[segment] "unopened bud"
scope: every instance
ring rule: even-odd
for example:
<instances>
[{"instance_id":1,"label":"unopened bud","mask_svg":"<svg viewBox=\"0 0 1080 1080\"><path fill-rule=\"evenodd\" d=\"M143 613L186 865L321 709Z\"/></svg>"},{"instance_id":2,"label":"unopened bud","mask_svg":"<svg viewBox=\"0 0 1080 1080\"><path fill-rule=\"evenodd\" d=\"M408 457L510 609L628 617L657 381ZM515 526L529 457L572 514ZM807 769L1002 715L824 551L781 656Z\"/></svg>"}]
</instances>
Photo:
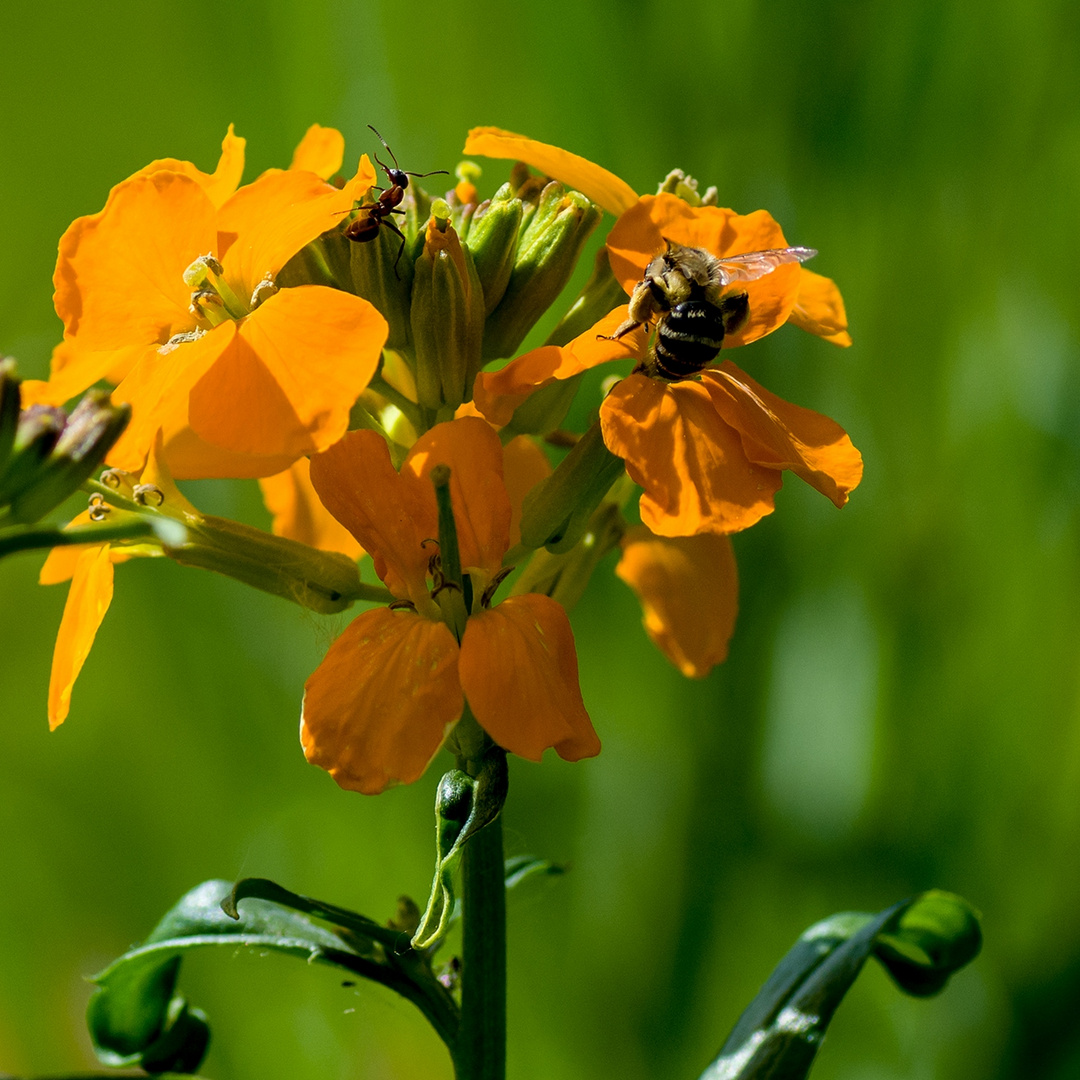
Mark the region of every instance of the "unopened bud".
<instances>
[{"instance_id":1,"label":"unopened bud","mask_svg":"<svg viewBox=\"0 0 1080 1080\"><path fill-rule=\"evenodd\" d=\"M24 488L11 499L11 514L14 521L35 522L58 505L78 488L100 465L127 425L131 414L130 405L113 405L106 391L91 390L85 394L68 418L50 454L37 471L31 484Z\"/></svg>"},{"instance_id":2,"label":"unopened bud","mask_svg":"<svg viewBox=\"0 0 1080 1080\"><path fill-rule=\"evenodd\" d=\"M488 318L485 329L483 351L485 360L512 355L537 320L549 307L570 279L584 243L601 218L601 211L579 192L565 190L562 185L552 181L543 190L537 210L520 236L508 285L500 303Z\"/></svg>"},{"instance_id":3,"label":"unopened bud","mask_svg":"<svg viewBox=\"0 0 1080 1080\"><path fill-rule=\"evenodd\" d=\"M517 242L522 216L522 202L513 196L509 185L504 185L489 202L482 204L473 215L466 239L467 246L472 254L484 296L485 316L492 314L505 293L514 265Z\"/></svg>"},{"instance_id":4,"label":"unopened bud","mask_svg":"<svg viewBox=\"0 0 1080 1080\"><path fill-rule=\"evenodd\" d=\"M15 361L9 358L0 359L0 478L3 476L12 451L17 431L21 400L20 381L17 377Z\"/></svg>"},{"instance_id":5,"label":"unopened bud","mask_svg":"<svg viewBox=\"0 0 1080 1080\"><path fill-rule=\"evenodd\" d=\"M455 408L471 397L473 383L482 363L481 350L484 322L483 293L471 253L448 222L440 229L438 217L432 216L426 230L424 248L416 262L411 301L411 329L415 359L418 400L423 407L437 410L445 406Z\"/></svg>"},{"instance_id":6,"label":"unopened bud","mask_svg":"<svg viewBox=\"0 0 1080 1080\"><path fill-rule=\"evenodd\" d=\"M369 242L353 243L345 240L351 250L349 254L352 291L372 304L388 322L389 331L386 347L394 349L406 349L411 343L410 316L410 293L413 276L413 262L407 250L403 250L401 238L385 227L381 227L377 236Z\"/></svg>"},{"instance_id":7,"label":"unopened bud","mask_svg":"<svg viewBox=\"0 0 1080 1080\"><path fill-rule=\"evenodd\" d=\"M0 479L0 507L8 505L23 491L30 487L39 476L44 463L55 446L64 426L66 415L62 409L36 404L20 414L13 443L6 467Z\"/></svg>"}]
</instances>

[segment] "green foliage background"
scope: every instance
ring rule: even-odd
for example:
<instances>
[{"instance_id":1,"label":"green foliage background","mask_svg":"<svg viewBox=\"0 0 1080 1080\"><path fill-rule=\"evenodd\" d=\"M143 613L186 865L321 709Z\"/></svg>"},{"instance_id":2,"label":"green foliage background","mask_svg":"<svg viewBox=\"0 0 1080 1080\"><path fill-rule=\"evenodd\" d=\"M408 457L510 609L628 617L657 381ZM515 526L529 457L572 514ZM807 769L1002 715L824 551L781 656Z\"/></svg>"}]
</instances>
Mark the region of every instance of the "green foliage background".
<instances>
[{"instance_id":1,"label":"green foliage background","mask_svg":"<svg viewBox=\"0 0 1080 1080\"><path fill-rule=\"evenodd\" d=\"M599 759L575 765L514 763L506 820L510 849L570 862L573 870L511 905L510 1068L514 1079L696 1077L761 981L804 926L838 909L874 909L933 885L963 893L985 913L986 951L938 1000L911 1001L869 970L841 1010L815 1070L816 1080L1060 1080L1080 1074L1080 851L1078 302L1074 261L1080 241L1080 8L1066 0L866 2L583 0L573 7L284 0L193 3L5 4L0 20L5 55L0 130L0 349L40 376L60 331L49 300L56 240L73 217L99 209L111 185L155 157L176 155L211 169L228 122L249 139L248 178L287 159L310 122L341 127L353 161L379 126L407 168L453 167L468 126L492 123L562 145L603 164L644 192L676 164L720 188L721 201L745 212L764 205L843 287L857 345L843 352L788 327L737 357L766 386L843 422L866 457L866 480L843 512L792 480L774 516L735 540L743 583L740 622L728 664L702 683L685 682L645 640L634 599L605 566L575 617L585 698L605 747ZM425 893L432 854L430 802L438 774L374 800L344 793L304 761L295 737L302 683L346 618L322 620L231 582L161 561L120 567L115 600L61 730L50 736L44 718L49 662L65 588L36 586L40 555L0 565L0 1072L68 1071L92 1063L82 1021L89 975L140 937L187 888L208 877L272 876L290 888L387 917L399 892ZM190 962L184 988L211 1015L216 1040L203 1072L214 1079L449 1077L447 1058L412 1007L376 987L345 988L325 969L242 955ZM192 485L205 509L265 524L253 483Z\"/></svg>"}]
</instances>

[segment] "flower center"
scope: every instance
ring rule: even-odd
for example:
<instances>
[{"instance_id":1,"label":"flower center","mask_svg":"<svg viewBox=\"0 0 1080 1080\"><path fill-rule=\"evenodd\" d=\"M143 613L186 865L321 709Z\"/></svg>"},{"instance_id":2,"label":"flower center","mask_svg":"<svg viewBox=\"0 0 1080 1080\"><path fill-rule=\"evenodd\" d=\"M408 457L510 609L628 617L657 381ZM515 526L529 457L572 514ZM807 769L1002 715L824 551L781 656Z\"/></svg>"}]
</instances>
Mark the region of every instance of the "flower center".
<instances>
[{"instance_id":1,"label":"flower center","mask_svg":"<svg viewBox=\"0 0 1080 1080\"><path fill-rule=\"evenodd\" d=\"M213 254L198 256L183 273L185 284L192 288L191 313L211 329L229 319L242 320L270 296L278 291L271 275L267 273L255 287L250 297L246 299L236 293L226 280L223 267Z\"/></svg>"}]
</instances>

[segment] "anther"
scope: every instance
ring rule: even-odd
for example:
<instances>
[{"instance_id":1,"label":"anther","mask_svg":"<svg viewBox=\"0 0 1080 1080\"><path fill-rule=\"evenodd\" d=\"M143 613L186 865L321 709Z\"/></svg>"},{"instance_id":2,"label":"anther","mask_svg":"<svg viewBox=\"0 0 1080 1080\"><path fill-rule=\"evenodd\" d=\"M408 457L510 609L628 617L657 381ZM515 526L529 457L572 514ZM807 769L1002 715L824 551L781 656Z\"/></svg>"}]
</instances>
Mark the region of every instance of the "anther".
<instances>
[{"instance_id":1,"label":"anther","mask_svg":"<svg viewBox=\"0 0 1080 1080\"><path fill-rule=\"evenodd\" d=\"M165 500L164 492L158 487L152 484L139 484L134 487L133 492L134 499L138 504L155 507L161 506Z\"/></svg>"},{"instance_id":2,"label":"anther","mask_svg":"<svg viewBox=\"0 0 1080 1080\"><path fill-rule=\"evenodd\" d=\"M125 471L117 469L107 469L100 475L100 482L113 490L118 491L126 489L130 490L133 486L131 474Z\"/></svg>"},{"instance_id":3,"label":"anther","mask_svg":"<svg viewBox=\"0 0 1080 1080\"><path fill-rule=\"evenodd\" d=\"M495 576L484 591L481 597L481 608L485 609L489 608L495 593L502 582L515 569L514 565L500 570Z\"/></svg>"},{"instance_id":4,"label":"anther","mask_svg":"<svg viewBox=\"0 0 1080 1080\"><path fill-rule=\"evenodd\" d=\"M278 288L274 282L269 271L260 282L255 287L251 295L250 306L252 311L271 296L278 292Z\"/></svg>"},{"instance_id":5,"label":"anther","mask_svg":"<svg viewBox=\"0 0 1080 1080\"><path fill-rule=\"evenodd\" d=\"M107 516L110 508L103 498L98 492L90 496L88 515L92 522L99 522L104 520Z\"/></svg>"},{"instance_id":6,"label":"anther","mask_svg":"<svg viewBox=\"0 0 1080 1080\"><path fill-rule=\"evenodd\" d=\"M223 310L224 304L220 296L214 290L202 289L193 293L189 311L198 318L208 317L202 305L214 305Z\"/></svg>"},{"instance_id":7,"label":"anther","mask_svg":"<svg viewBox=\"0 0 1080 1080\"><path fill-rule=\"evenodd\" d=\"M391 610L409 610L415 612L416 609L413 601L406 599L400 599L394 601L387 606Z\"/></svg>"}]
</instances>

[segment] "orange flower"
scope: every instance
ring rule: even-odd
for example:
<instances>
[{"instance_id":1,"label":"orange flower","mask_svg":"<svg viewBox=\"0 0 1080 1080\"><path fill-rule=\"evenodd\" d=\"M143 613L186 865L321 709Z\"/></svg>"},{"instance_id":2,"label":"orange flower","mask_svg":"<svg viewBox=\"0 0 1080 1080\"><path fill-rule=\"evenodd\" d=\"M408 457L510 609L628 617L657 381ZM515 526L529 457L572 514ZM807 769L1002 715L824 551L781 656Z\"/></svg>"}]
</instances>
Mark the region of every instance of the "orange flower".
<instances>
[{"instance_id":1,"label":"orange flower","mask_svg":"<svg viewBox=\"0 0 1080 1080\"><path fill-rule=\"evenodd\" d=\"M645 630L660 650L686 677L701 678L726 658L736 616L738 587L736 565L729 537L712 534L674 538L658 537L642 525L629 529L621 539L622 555L615 573L635 591L642 605Z\"/></svg>"},{"instance_id":2,"label":"orange flower","mask_svg":"<svg viewBox=\"0 0 1080 1080\"><path fill-rule=\"evenodd\" d=\"M629 185L594 163L553 146L492 127L472 128L465 145L465 154L520 160L578 190L619 218L606 241L612 270L629 294L652 258L664 250L665 237L685 246L702 247L719 257L786 245L778 225L764 210L742 217L729 210L708 206L693 207L670 193L639 198ZM768 333L790 318L794 325L840 345L851 345L842 297L832 280L793 264L780 267L767 277L744 284L750 300L751 324L724 340L724 347L742 344Z\"/></svg>"},{"instance_id":3,"label":"orange flower","mask_svg":"<svg viewBox=\"0 0 1080 1080\"><path fill-rule=\"evenodd\" d=\"M355 177L339 191L309 171L270 172L217 205L202 179L185 170L167 168L141 173L114 188L102 213L77 220L62 237L55 277L55 307L65 323L64 362L57 375L67 395L106 377L127 373L113 397L133 405L133 421L108 459L111 465L133 472L142 466L155 431L163 429L167 454L177 477L264 476L279 472L303 455L327 448L345 432L350 407L375 371L388 328L372 305L350 294L316 285L277 290L273 278L295 251L338 222L376 178L365 156ZM327 147L312 146L303 155L329 165Z\"/></svg>"},{"instance_id":4,"label":"orange flower","mask_svg":"<svg viewBox=\"0 0 1080 1080\"><path fill-rule=\"evenodd\" d=\"M272 534L299 541L320 550L339 552L355 560L360 559L364 553L359 543L324 507L310 480L310 461L302 457L286 471L259 480L265 505L273 516Z\"/></svg>"},{"instance_id":5,"label":"orange flower","mask_svg":"<svg viewBox=\"0 0 1080 1080\"><path fill-rule=\"evenodd\" d=\"M774 509L774 495L782 485L782 470L790 469L841 507L862 478L862 458L842 429L829 418L791 404L770 393L727 360L720 367L704 369L697 378L672 383L637 372L618 382L601 405L600 419L605 445L625 461L630 477L645 489L640 501L642 521L658 536L690 536L705 532L728 533L747 528ZM536 389L613 359L645 358L648 338L641 328L615 342L603 339L622 321L626 309L619 308L564 347L542 347L519 358L500 371L478 375L474 396L477 407L492 423L506 424L517 406Z\"/></svg>"},{"instance_id":6,"label":"orange flower","mask_svg":"<svg viewBox=\"0 0 1080 1080\"><path fill-rule=\"evenodd\" d=\"M494 607L490 606L509 541L511 506L503 478L503 452L497 435L484 420L464 418L437 425L414 444L399 473L393 469L385 441L372 431L353 431L329 450L312 459L311 479L324 504L372 556L377 573L400 602L361 614L336 641L306 686L300 735L309 761L328 770L342 787L370 794L418 779L468 704L480 725L501 747L535 761L551 746L568 761L596 754L600 745L581 701L573 636L564 609L548 597L531 594L511 597ZM429 473L437 464L450 467L450 488L466 591L464 596L444 584L433 539L438 533L437 504ZM467 614L463 628L454 612Z\"/></svg>"}]
</instances>

